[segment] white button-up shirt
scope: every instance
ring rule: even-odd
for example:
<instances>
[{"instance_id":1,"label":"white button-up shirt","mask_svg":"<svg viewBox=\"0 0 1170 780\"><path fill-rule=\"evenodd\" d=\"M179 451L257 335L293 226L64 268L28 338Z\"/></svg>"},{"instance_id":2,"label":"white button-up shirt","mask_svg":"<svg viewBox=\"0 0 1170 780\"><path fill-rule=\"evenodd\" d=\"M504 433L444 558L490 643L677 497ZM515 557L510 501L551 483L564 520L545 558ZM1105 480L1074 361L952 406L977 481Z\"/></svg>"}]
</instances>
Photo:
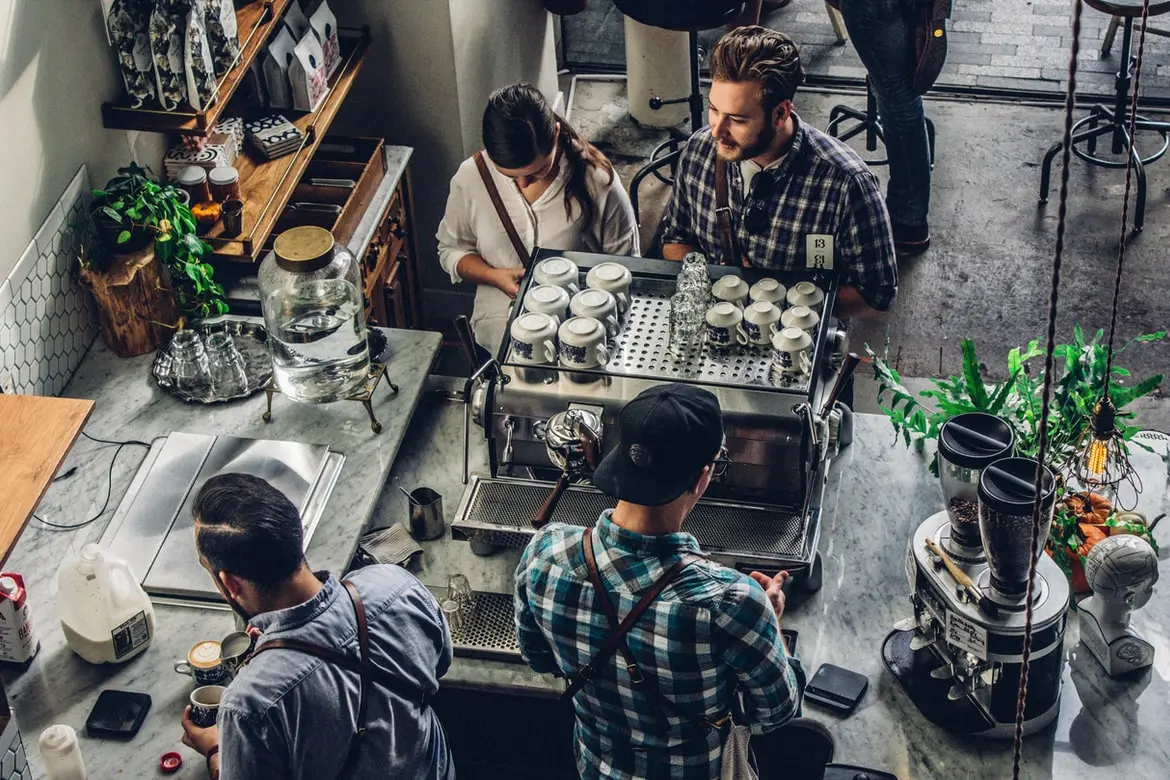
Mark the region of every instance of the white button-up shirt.
<instances>
[{"instance_id":1,"label":"white button-up shirt","mask_svg":"<svg viewBox=\"0 0 1170 780\"><path fill-rule=\"evenodd\" d=\"M640 251L636 220L628 196L615 172L611 183L605 170L590 166L589 190L594 199L596 216L589 232L582 230L580 210L575 205L572 218L566 216L564 196L569 164L562 158L557 177L534 203L529 204L513 180L499 173L489 160L488 166L505 208L529 254L536 247L566 251L581 251L626 256L640 256ZM519 268L523 265L498 216L473 159L462 162L452 180L445 213L437 232L440 262L455 284L462 281L457 271L458 262L468 254L477 254L493 268ZM480 285L476 292L472 323L476 341L494 355L503 337L511 303L507 295L491 285Z\"/></svg>"}]
</instances>

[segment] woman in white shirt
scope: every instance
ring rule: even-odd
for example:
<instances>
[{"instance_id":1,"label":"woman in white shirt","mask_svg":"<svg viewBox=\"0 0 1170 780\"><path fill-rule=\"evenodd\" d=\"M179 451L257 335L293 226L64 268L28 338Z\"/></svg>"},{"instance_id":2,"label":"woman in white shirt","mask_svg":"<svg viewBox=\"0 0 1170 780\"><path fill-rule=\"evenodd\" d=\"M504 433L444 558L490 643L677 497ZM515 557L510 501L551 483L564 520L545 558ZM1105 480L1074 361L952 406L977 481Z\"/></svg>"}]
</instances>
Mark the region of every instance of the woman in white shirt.
<instances>
[{"instance_id":1,"label":"woman in white shirt","mask_svg":"<svg viewBox=\"0 0 1170 780\"><path fill-rule=\"evenodd\" d=\"M636 220L628 196L610 162L552 110L540 92L528 83L519 83L496 90L489 98L483 119L483 137L487 169L527 254L521 259L494 207L474 157L464 161L452 179L445 214L437 232L440 262L455 284L465 280L477 285L472 323L477 343L494 356L502 340L512 300L516 297L526 261L535 247L628 256L640 255Z\"/></svg>"}]
</instances>

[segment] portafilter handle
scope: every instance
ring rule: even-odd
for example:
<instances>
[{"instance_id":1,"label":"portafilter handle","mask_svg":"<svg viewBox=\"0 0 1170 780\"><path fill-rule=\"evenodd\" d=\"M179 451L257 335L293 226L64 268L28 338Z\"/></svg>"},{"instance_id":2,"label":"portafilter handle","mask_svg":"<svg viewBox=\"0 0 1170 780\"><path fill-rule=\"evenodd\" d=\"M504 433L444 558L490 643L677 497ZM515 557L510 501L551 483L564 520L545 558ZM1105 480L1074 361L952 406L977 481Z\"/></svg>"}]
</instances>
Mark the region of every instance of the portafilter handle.
<instances>
[{"instance_id":1,"label":"portafilter handle","mask_svg":"<svg viewBox=\"0 0 1170 780\"><path fill-rule=\"evenodd\" d=\"M856 353L849 353L843 362L834 384L822 408L819 413L819 417L825 418L833 408L848 381L852 376L857 366L863 359Z\"/></svg>"},{"instance_id":2,"label":"portafilter handle","mask_svg":"<svg viewBox=\"0 0 1170 780\"><path fill-rule=\"evenodd\" d=\"M569 485L570 475L566 469L561 474L547 498L538 510L532 522L534 528L539 529L549 522L562 495Z\"/></svg>"}]
</instances>

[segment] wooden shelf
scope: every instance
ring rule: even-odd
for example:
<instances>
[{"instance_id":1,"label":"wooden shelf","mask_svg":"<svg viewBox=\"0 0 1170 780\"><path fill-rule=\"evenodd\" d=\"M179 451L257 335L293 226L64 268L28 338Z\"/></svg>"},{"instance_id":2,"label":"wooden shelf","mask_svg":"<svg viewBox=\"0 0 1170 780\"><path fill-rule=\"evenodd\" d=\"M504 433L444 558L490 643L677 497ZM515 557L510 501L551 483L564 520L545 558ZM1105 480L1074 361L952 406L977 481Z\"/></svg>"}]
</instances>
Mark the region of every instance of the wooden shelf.
<instances>
[{"instance_id":1,"label":"wooden shelf","mask_svg":"<svg viewBox=\"0 0 1170 780\"><path fill-rule=\"evenodd\" d=\"M343 64L331 80L330 89L317 110L292 120L305 134L305 140L299 151L270 161L260 159L255 151L248 147L236 158L235 166L239 173L241 195L244 202L243 233L237 238L224 237L221 221L204 237L214 248L213 260L243 263L257 263L270 234L316 150L351 89L370 42L369 28L359 30L341 30L340 45Z\"/></svg>"},{"instance_id":2,"label":"wooden shelf","mask_svg":"<svg viewBox=\"0 0 1170 780\"><path fill-rule=\"evenodd\" d=\"M241 47L240 60L218 81L218 99L204 111L180 110L170 112L157 108L130 108L126 97L120 102L102 104L103 125L108 129L133 130L153 132L178 132L196 135L206 135L216 125L255 58L263 52L270 36L289 5L290 0L254 0L236 9Z\"/></svg>"}]
</instances>

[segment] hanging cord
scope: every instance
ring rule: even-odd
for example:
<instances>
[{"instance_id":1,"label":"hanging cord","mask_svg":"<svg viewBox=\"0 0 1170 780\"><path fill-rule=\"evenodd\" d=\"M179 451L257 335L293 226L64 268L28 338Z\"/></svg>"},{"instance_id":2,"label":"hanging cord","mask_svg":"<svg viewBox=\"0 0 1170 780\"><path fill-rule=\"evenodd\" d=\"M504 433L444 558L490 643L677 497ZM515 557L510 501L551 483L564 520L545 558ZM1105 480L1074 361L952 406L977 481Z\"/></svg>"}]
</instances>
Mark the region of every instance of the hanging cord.
<instances>
[{"instance_id":1,"label":"hanging cord","mask_svg":"<svg viewBox=\"0 0 1170 780\"><path fill-rule=\"evenodd\" d=\"M96 443L117 446L110 461L107 473L106 495L101 507L95 515L87 519L71 524L63 524L51 522L34 513L32 517L48 528L57 531L67 531L79 529L90 525L99 519L106 513L112 496L113 472L118 456L126 446L139 446L149 448L150 444L144 441L136 440L116 441L97 438L82 431L81 434L86 438ZM70 478L76 473L78 467L74 466L52 479L54 483Z\"/></svg>"},{"instance_id":2,"label":"hanging cord","mask_svg":"<svg viewBox=\"0 0 1170 780\"><path fill-rule=\"evenodd\" d=\"M1108 399L1114 353L1113 349L1126 247L1129 204L1135 156L1139 154L1136 147L1135 133L1139 100L1140 77L1143 63L1150 0L1144 0L1140 22L1141 26L1139 37L1128 128L1128 142L1125 184L1112 303L1107 352L1107 360L1104 381L1104 396ZM1124 67L1128 68L1130 63L1123 63Z\"/></svg>"},{"instance_id":3,"label":"hanging cord","mask_svg":"<svg viewBox=\"0 0 1170 780\"><path fill-rule=\"evenodd\" d=\"M1062 162L1056 239L1050 291L1041 414L1035 483L1035 498L1033 506L1030 538L1031 542L1025 600L1025 623L1013 742L1013 756L1012 779L1019 780L1032 639L1034 582L1038 560L1035 553L1039 535L1043 490L1044 463L1048 446L1048 428L1052 389L1057 317L1067 211L1068 189L1072 148L1072 130L1075 105L1077 66L1080 46L1083 6L1082 0L1075 0L1072 24L1072 44L1069 61L1062 146Z\"/></svg>"}]
</instances>

